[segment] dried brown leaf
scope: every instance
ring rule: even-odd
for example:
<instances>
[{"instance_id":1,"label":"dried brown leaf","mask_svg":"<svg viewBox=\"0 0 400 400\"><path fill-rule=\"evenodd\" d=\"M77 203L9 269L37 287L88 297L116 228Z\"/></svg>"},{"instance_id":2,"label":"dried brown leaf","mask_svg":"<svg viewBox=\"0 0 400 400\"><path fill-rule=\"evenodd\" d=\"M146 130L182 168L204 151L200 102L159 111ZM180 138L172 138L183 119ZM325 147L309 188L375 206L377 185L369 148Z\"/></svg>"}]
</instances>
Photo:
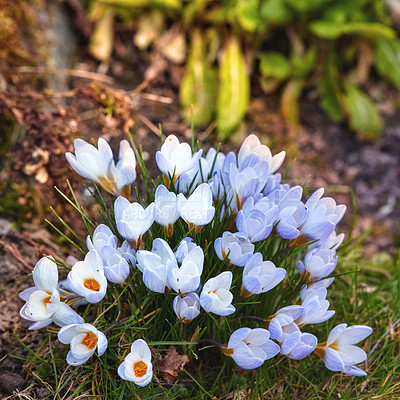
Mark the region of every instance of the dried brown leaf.
<instances>
[{"instance_id":1,"label":"dried brown leaf","mask_svg":"<svg viewBox=\"0 0 400 400\"><path fill-rule=\"evenodd\" d=\"M179 372L189 361L188 356L184 354L182 355L179 354L174 346L170 346L165 356L158 362L159 372L161 376L168 384L172 384L176 378Z\"/></svg>"}]
</instances>

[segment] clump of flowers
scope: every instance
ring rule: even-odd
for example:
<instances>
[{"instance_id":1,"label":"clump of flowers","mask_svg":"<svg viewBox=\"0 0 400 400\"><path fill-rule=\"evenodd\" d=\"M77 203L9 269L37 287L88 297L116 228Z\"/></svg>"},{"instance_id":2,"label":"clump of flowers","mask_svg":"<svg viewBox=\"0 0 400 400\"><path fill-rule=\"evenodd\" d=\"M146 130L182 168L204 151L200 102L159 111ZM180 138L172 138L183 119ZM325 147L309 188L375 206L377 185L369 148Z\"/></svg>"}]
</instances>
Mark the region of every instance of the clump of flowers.
<instances>
[{"instance_id":1,"label":"clump of flowers","mask_svg":"<svg viewBox=\"0 0 400 400\"><path fill-rule=\"evenodd\" d=\"M301 186L289 186L277 171L286 157L284 152L275 155L253 135L247 136L237 155L232 152L225 154L212 148L204 155L202 150L193 152L189 145L169 135L156 155L156 161L162 176L155 181L150 176L139 153L125 140L121 142L118 163L114 162L110 147L105 140L99 139L97 148L79 139L75 141L75 155L67 153L67 160L78 174L93 181L93 195L99 204L103 223L97 224L89 220L81 207L76 205L88 229L83 257L72 265L64 282L58 282L57 264L53 258L45 256L36 265L33 272L35 286L22 291L20 296L26 303L21 310L21 316L34 323L28 329L42 329L53 322L61 328L58 333L59 342L71 345L66 360L71 365L80 365L107 352L113 352L121 361L113 367L115 376L142 386L149 385L153 375L152 353L164 343L191 343L192 347L184 347L191 358L200 342L211 343L243 369L257 369L267 360L279 355L295 360L301 360L313 353L322 359L328 369L352 375L366 375L357 365L367 359L365 351L354 345L372 334L368 326L340 324L333 329L324 343L310 331L313 325L324 323L335 314L330 305L328 291L338 259L336 252L345 236L336 234L336 227L347 208L324 196L324 189L318 189L307 199ZM131 186L136 178L136 157L147 188L143 201L137 191L136 202L131 199ZM113 207L107 206L97 185L112 195ZM121 336L112 332L122 328Z\"/></svg>"}]
</instances>

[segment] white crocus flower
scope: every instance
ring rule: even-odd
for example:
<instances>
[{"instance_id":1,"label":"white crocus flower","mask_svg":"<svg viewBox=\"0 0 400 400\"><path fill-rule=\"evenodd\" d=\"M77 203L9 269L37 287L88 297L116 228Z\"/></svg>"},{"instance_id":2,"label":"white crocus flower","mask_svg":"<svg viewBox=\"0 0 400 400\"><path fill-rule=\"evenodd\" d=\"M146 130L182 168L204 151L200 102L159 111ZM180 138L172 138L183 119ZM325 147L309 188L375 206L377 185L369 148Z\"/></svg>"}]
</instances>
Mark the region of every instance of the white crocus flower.
<instances>
[{"instance_id":1,"label":"white crocus flower","mask_svg":"<svg viewBox=\"0 0 400 400\"><path fill-rule=\"evenodd\" d=\"M95 249L100 254L102 254L102 250L105 246L109 246L113 248L117 248L117 238L108 226L103 224L98 225L93 233L92 238L88 234L86 241L87 247L89 251Z\"/></svg>"},{"instance_id":2,"label":"white crocus flower","mask_svg":"<svg viewBox=\"0 0 400 400\"><path fill-rule=\"evenodd\" d=\"M221 238L217 238L214 243L214 248L217 255L221 260L227 260L229 264L232 264L238 266L244 266L246 262L250 259L254 252L255 245L249 242L249 238L245 234L238 232L234 233L228 232L224 232Z\"/></svg>"},{"instance_id":3,"label":"white crocus flower","mask_svg":"<svg viewBox=\"0 0 400 400\"><path fill-rule=\"evenodd\" d=\"M78 294L85 298L90 303L95 303L101 301L105 295L107 286L107 280L104 274L104 267L102 258L97 251L93 249L86 254L84 261L78 261L73 266L67 277L68 286L70 287L73 292Z\"/></svg>"},{"instance_id":4,"label":"white crocus flower","mask_svg":"<svg viewBox=\"0 0 400 400\"><path fill-rule=\"evenodd\" d=\"M183 260L187 255L190 252L197 247L198 247L193 241L193 239L189 237L184 237L181 241L177 249L174 254L178 263L182 264Z\"/></svg>"},{"instance_id":5,"label":"white crocus flower","mask_svg":"<svg viewBox=\"0 0 400 400\"><path fill-rule=\"evenodd\" d=\"M180 143L178 139L175 135L169 135L166 139L160 150L156 154L156 162L159 169L167 178L172 177L174 185L178 177L183 173L190 170L199 160L203 151L201 150L192 155L192 151L188 143Z\"/></svg>"},{"instance_id":6,"label":"white crocus flower","mask_svg":"<svg viewBox=\"0 0 400 400\"><path fill-rule=\"evenodd\" d=\"M114 203L114 211L117 228L122 237L127 240L130 244L136 248L138 248L141 242L143 234L150 228L154 221L155 213L155 204L151 203L145 210L138 202L132 203L120 195Z\"/></svg>"},{"instance_id":7,"label":"white crocus flower","mask_svg":"<svg viewBox=\"0 0 400 400\"><path fill-rule=\"evenodd\" d=\"M280 342L281 349L280 353L290 358L295 360L299 360L304 358L311 354L315 349L318 343L317 339L313 334L301 332L297 325L294 323L284 327L285 336L284 340Z\"/></svg>"},{"instance_id":8,"label":"white crocus flower","mask_svg":"<svg viewBox=\"0 0 400 400\"><path fill-rule=\"evenodd\" d=\"M249 261L245 265L243 272L243 288L248 292L247 295L252 294L258 294L266 292L278 285L286 276L286 271L282 268L278 268L270 261L263 261L261 253L255 253ZM241 296L245 296L247 294L242 290Z\"/></svg>"},{"instance_id":9,"label":"white crocus flower","mask_svg":"<svg viewBox=\"0 0 400 400\"><path fill-rule=\"evenodd\" d=\"M176 260L175 256L167 242L160 238L158 238L153 241L152 247L152 251L140 250L136 253L138 269L143 273L143 281L146 287L154 292L163 293L171 288L168 283L167 276L167 265L176 265Z\"/></svg>"},{"instance_id":10,"label":"white crocus flower","mask_svg":"<svg viewBox=\"0 0 400 400\"><path fill-rule=\"evenodd\" d=\"M204 183L198 186L194 192L186 199L184 195L180 193L177 198L177 207L180 215L187 223L190 229L194 226L196 226L196 230L202 226L210 223L214 216L215 210L214 206L212 204L212 193L209 185Z\"/></svg>"},{"instance_id":11,"label":"white crocus flower","mask_svg":"<svg viewBox=\"0 0 400 400\"><path fill-rule=\"evenodd\" d=\"M66 304L60 301L60 294L58 290L58 273L57 266L52 257L43 257L37 263L32 273L35 286L26 289L19 294L20 298L27 302L20 311L21 318L34 322L29 328L31 330L41 329L53 322L60 326L63 326L72 323L80 323L84 321L79 315Z\"/></svg>"},{"instance_id":12,"label":"white crocus flower","mask_svg":"<svg viewBox=\"0 0 400 400\"><path fill-rule=\"evenodd\" d=\"M270 334L267 329L260 328L252 329L245 327L244 328L240 328L233 332L227 345L223 347L223 352L234 360L239 367L246 369L252 369L257 368L263 364L265 360L272 358L279 353L280 347L270 339Z\"/></svg>"},{"instance_id":13,"label":"white crocus flower","mask_svg":"<svg viewBox=\"0 0 400 400\"><path fill-rule=\"evenodd\" d=\"M348 327L346 323L342 323L332 329L328 337L327 341L318 345L315 352L319 357L323 359L327 368L332 371L341 371L348 374L356 376L366 376L365 372L354 365L360 363L366 360L367 356L366 352L362 349L354 345L369 336L372 332L372 328L368 327L368 326L356 325Z\"/></svg>"},{"instance_id":14,"label":"white crocus flower","mask_svg":"<svg viewBox=\"0 0 400 400\"><path fill-rule=\"evenodd\" d=\"M104 262L104 274L108 281L115 283L122 283L126 280L129 275L130 271L130 267L127 261L121 254L118 250L110 246L106 246L102 249L102 253Z\"/></svg>"},{"instance_id":15,"label":"white crocus flower","mask_svg":"<svg viewBox=\"0 0 400 400\"><path fill-rule=\"evenodd\" d=\"M169 287L170 287L178 293L183 294L192 292L198 289L200 285L200 277L203 270L204 257L203 250L197 245L196 248L189 252L187 254L184 258L180 267L174 262L169 262L167 265L167 279Z\"/></svg>"},{"instance_id":16,"label":"white crocus flower","mask_svg":"<svg viewBox=\"0 0 400 400\"><path fill-rule=\"evenodd\" d=\"M280 309L274 314L266 319L266 325L271 335L271 338L280 342L281 342L286 338L288 331L285 334L284 329L288 325L294 324L294 322L304 311L304 307L297 305L292 305Z\"/></svg>"},{"instance_id":17,"label":"white crocus flower","mask_svg":"<svg viewBox=\"0 0 400 400\"><path fill-rule=\"evenodd\" d=\"M273 173L280 167L284 160L286 155L285 150L274 156L273 157L268 146L261 144L257 136L252 134L246 138L242 144L238 154L238 162L239 168L242 168L248 159L252 157L256 157L260 160L268 162L269 168L269 174Z\"/></svg>"},{"instance_id":18,"label":"white crocus flower","mask_svg":"<svg viewBox=\"0 0 400 400\"><path fill-rule=\"evenodd\" d=\"M151 360L151 353L146 341L139 339L131 344L131 351L125 358L118 368L118 374L122 379L133 382L139 386L144 387L151 382L153 371Z\"/></svg>"},{"instance_id":19,"label":"white crocus flower","mask_svg":"<svg viewBox=\"0 0 400 400\"><path fill-rule=\"evenodd\" d=\"M58 338L61 343L66 344L70 344L70 350L67 355L67 363L73 366L77 366L86 362L94 353L97 348L98 355L101 356L106 351L108 343L104 334L96 329L93 325L86 323L81 324L73 324L62 327L58 333Z\"/></svg>"},{"instance_id":20,"label":"white crocus flower","mask_svg":"<svg viewBox=\"0 0 400 400\"><path fill-rule=\"evenodd\" d=\"M176 296L173 302L173 308L175 313L179 319L182 319L185 324L189 323L200 314L200 299L197 293L187 293L184 297Z\"/></svg>"},{"instance_id":21,"label":"white crocus flower","mask_svg":"<svg viewBox=\"0 0 400 400\"><path fill-rule=\"evenodd\" d=\"M135 266L136 262L136 253L135 249L131 247L127 241L125 240L120 247L117 248L117 250L121 255L123 257L129 262L130 262L132 266Z\"/></svg>"},{"instance_id":22,"label":"white crocus flower","mask_svg":"<svg viewBox=\"0 0 400 400\"><path fill-rule=\"evenodd\" d=\"M67 160L73 169L80 175L85 178L92 180L98 184L105 190L114 195L123 195L129 197L130 190L129 185L135 181L136 177L136 160L132 149L126 140L120 141L119 158L117 165L115 165L111 148L107 142L103 139L99 138L97 148L81 139L74 140L75 155L69 152L66 153Z\"/></svg>"},{"instance_id":23,"label":"white crocus flower","mask_svg":"<svg viewBox=\"0 0 400 400\"><path fill-rule=\"evenodd\" d=\"M233 299L233 295L229 290L231 285L233 274L229 271L225 271L215 277L210 279L204 284L200 297L200 304L205 311L214 313L218 315L225 316L229 315L235 312L235 307L231 303Z\"/></svg>"},{"instance_id":24,"label":"white crocus flower","mask_svg":"<svg viewBox=\"0 0 400 400\"><path fill-rule=\"evenodd\" d=\"M155 195L154 201L155 207L155 222L164 227L167 232L167 236L171 236L173 232L174 223L179 219L180 215L177 206L177 197L175 193L169 191L164 185L159 185L156 190Z\"/></svg>"}]
</instances>

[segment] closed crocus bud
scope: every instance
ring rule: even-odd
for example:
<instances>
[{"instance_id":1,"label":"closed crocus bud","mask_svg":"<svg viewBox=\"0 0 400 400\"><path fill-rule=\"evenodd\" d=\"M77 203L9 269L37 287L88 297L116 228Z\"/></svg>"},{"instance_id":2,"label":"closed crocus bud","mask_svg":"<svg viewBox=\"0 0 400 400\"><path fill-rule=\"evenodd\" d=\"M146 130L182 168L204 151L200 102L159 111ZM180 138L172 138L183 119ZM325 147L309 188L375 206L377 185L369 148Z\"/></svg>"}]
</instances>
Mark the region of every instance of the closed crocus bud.
<instances>
[{"instance_id":1,"label":"closed crocus bud","mask_svg":"<svg viewBox=\"0 0 400 400\"><path fill-rule=\"evenodd\" d=\"M104 334L96 329L93 325L86 323L81 324L73 324L62 327L58 333L58 338L61 343L66 344L70 344L70 350L67 355L67 361L69 365L76 366L85 363L94 353L97 348L98 355L101 356L106 351L108 343Z\"/></svg>"},{"instance_id":2,"label":"closed crocus bud","mask_svg":"<svg viewBox=\"0 0 400 400\"><path fill-rule=\"evenodd\" d=\"M124 241L121 246L117 248L118 251L121 255L123 257L129 262L130 262L132 266L135 266L136 262L136 251L135 249L131 247L127 241Z\"/></svg>"},{"instance_id":3,"label":"closed crocus bud","mask_svg":"<svg viewBox=\"0 0 400 400\"><path fill-rule=\"evenodd\" d=\"M278 285L286 276L286 271L282 268L278 268L270 261L263 261L261 253L255 253L249 261L245 265L243 272L243 288L250 294L258 294L266 292ZM242 296L246 297L242 292Z\"/></svg>"},{"instance_id":4,"label":"closed crocus bud","mask_svg":"<svg viewBox=\"0 0 400 400\"><path fill-rule=\"evenodd\" d=\"M193 241L193 239L189 237L185 237L180 243L177 249L174 254L178 263L182 264L183 260L189 252L198 247Z\"/></svg>"},{"instance_id":5,"label":"closed crocus bud","mask_svg":"<svg viewBox=\"0 0 400 400\"><path fill-rule=\"evenodd\" d=\"M138 248L141 242L143 234L150 228L154 221L155 213L155 204L151 203L145 210L138 202L132 203L120 195L114 203L114 210L117 228L122 237L127 240L130 244L136 248Z\"/></svg>"},{"instance_id":6,"label":"closed crocus bud","mask_svg":"<svg viewBox=\"0 0 400 400\"><path fill-rule=\"evenodd\" d=\"M287 330L285 334L284 327L291 325L296 325L292 327L297 330L299 329L294 322L304 311L304 307L297 305L293 305L282 308L276 313L266 319L266 326L270 333L272 339L282 342L287 335L288 331Z\"/></svg>"},{"instance_id":7,"label":"closed crocus bud","mask_svg":"<svg viewBox=\"0 0 400 400\"><path fill-rule=\"evenodd\" d=\"M270 335L267 329L260 328L252 329L246 327L240 328L234 332L232 334L227 345L223 347L223 352L234 360L239 367L246 369L252 369L257 368L263 364L265 360L272 358L279 353L280 347L270 339Z\"/></svg>"},{"instance_id":8,"label":"closed crocus bud","mask_svg":"<svg viewBox=\"0 0 400 400\"><path fill-rule=\"evenodd\" d=\"M167 274L168 265L176 265L176 260L175 256L167 242L160 238L158 238L153 241L152 247L152 251L140 250L136 253L137 261L137 266L140 271L143 272L143 281L146 287L154 292L163 293L167 290L171 289L168 283Z\"/></svg>"},{"instance_id":9,"label":"closed crocus bud","mask_svg":"<svg viewBox=\"0 0 400 400\"><path fill-rule=\"evenodd\" d=\"M295 360L299 360L306 357L314 351L318 343L317 338L313 335L309 333L302 333L295 323L284 328L286 335L284 340L280 343L281 347L281 354Z\"/></svg>"},{"instance_id":10,"label":"closed crocus bud","mask_svg":"<svg viewBox=\"0 0 400 400\"><path fill-rule=\"evenodd\" d=\"M173 302L173 307L174 311L178 318L183 320L184 323L189 323L200 314L200 299L197 293L187 293L184 297L176 296Z\"/></svg>"},{"instance_id":11,"label":"closed crocus bud","mask_svg":"<svg viewBox=\"0 0 400 400\"><path fill-rule=\"evenodd\" d=\"M309 246L309 249L317 248L330 249L336 251L343 241L345 236L344 233L337 235L336 231L333 231L330 235L313 243Z\"/></svg>"},{"instance_id":12,"label":"closed crocus bud","mask_svg":"<svg viewBox=\"0 0 400 400\"><path fill-rule=\"evenodd\" d=\"M153 373L150 350L146 342L141 339L137 339L131 346L131 351L125 358L118 368L118 374L122 379L133 382L139 386L143 387L150 383Z\"/></svg>"},{"instance_id":13,"label":"closed crocus bud","mask_svg":"<svg viewBox=\"0 0 400 400\"><path fill-rule=\"evenodd\" d=\"M180 216L177 207L177 197L175 193L169 192L167 188L163 185L159 185L156 190L154 202L155 206L155 222L164 227L167 228L167 235L170 236L173 232L173 227L175 223Z\"/></svg>"},{"instance_id":14,"label":"closed crocus bud","mask_svg":"<svg viewBox=\"0 0 400 400\"><path fill-rule=\"evenodd\" d=\"M107 286L107 280L104 274L104 267L102 258L97 251L93 249L86 254L84 261L79 261L73 265L73 266L67 277L67 281L69 286L73 292L78 294L85 298L90 303L95 303L101 301L105 295Z\"/></svg>"},{"instance_id":15,"label":"closed crocus bud","mask_svg":"<svg viewBox=\"0 0 400 400\"><path fill-rule=\"evenodd\" d=\"M314 192L307 201L305 205L308 209L308 214L306 219L301 228L301 235L311 241L323 239L330 235L334 231L336 226L342 218L346 210L346 205L336 205L336 203L331 197L321 198L324 192L323 187Z\"/></svg>"},{"instance_id":16,"label":"closed crocus bud","mask_svg":"<svg viewBox=\"0 0 400 400\"><path fill-rule=\"evenodd\" d=\"M117 247L117 237L114 235L109 227L103 224L98 225L93 233L92 238L88 234L86 241L87 247L89 251L95 249L101 255L103 247L108 246L115 248Z\"/></svg>"},{"instance_id":17,"label":"closed crocus bud","mask_svg":"<svg viewBox=\"0 0 400 400\"><path fill-rule=\"evenodd\" d=\"M203 151L201 150L192 155L192 151L189 144L185 143L180 143L178 139L175 135L169 135L166 139L160 150L156 154L156 162L159 169L168 179L170 176L175 184L178 177L183 173L190 170L199 160Z\"/></svg>"},{"instance_id":18,"label":"closed crocus bud","mask_svg":"<svg viewBox=\"0 0 400 400\"><path fill-rule=\"evenodd\" d=\"M284 150L278 154L273 156L268 146L261 144L257 136L253 134L247 137L242 144L238 154L238 162L239 168L242 168L248 159L254 157L262 161L268 162L269 169L269 173L272 174L280 167L284 160L286 154Z\"/></svg>"},{"instance_id":19,"label":"closed crocus bud","mask_svg":"<svg viewBox=\"0 0 400 400\"><path fill-rule=\"evenodd\" d=\"M360 363L366 360L367 356L366 352L362 349L354 345L369 336L372 332L372 328L367 326L357 325L347 327L347 324L343 323L333 328L331 331L326 342L319 344L315 350L315 353L322 359L323 359L327 368L332 371L339 371L356 376L366 376L365 372L354 365Z\"/></svg>"},{"instance_id":20,"label":"closed crocus bud","mask_svg":"<svg viewBox=\"0 0 400 400\"><path fill-rule=\"evenodd\" d=\"M246 235L240 232L234 233L228 232L224 232L221 238L217 238L214 243L214 247L217 255L221 260L227 260L229 264L232 264L238 266L244 266L246 262L250 259L254 252L254 244L251 243Z\"/></svg>"},{"instance_id":21,"label":"closed crocus bud","mask_svg":"<svg viewBox=\"0 0 400 400\"><path fill-rule=\"evenodd\" d=\"M325 278L332 273L336 266L338 259L335 251L330 249L326 249L314 248L307 253L304 260L304 264L301 260L297 265L297 270L303 277L304 282L313 282Z\"/></svg>"},{"instance_id":22,"label":"closed crocus bud","mask_svg":"<svg viewBox=\"0 0 400 400\"><path fill-rule=\"evenodd\" d=\"M170 288L181 294L193 292L200 286L200 277L203 270L204 255L202 249L198 246L188 253L183 260L182 264L179 268L176 263L172 262L167 263L167 281Z\"/></svg>"},{"instance_id":23,"label":"closed crocus bud","mask_svg":"<svg viewBox=\"0 0 400 400\"><path fill-rule=\"evenodd\" d=\"M184 195L180 193L177 198L177 207L180 215L187 223L190 229L194 226L197 228L210 223L214 216L215 210L214 206L212 204L212 193L209 185L204 183L198 186L194 192L186 199Z\"/></svg>"},{"instance_id":24,"label":"closed crocus bud","mask_svg":"<svg viewBox=\"0 0 400 400\"><path fill-rule=\"evenodd\" d=\"M129 275L130 271L130 267L126 259L122 256L118 250L109 246L105 246L102 251L103 260L105 260L104 267L104 274L108 281L115 283L122 283L126 280Z\"/></svg>"},{"instance_id":25,"label":"closed crocus bud","mask_svg":"<svg viewBox=\"0 0 400 400\"><path fill-rule=\"evenodd\" d=\"M232 314L236 309L231 303L233 299L233 294L229 291L232 281L232 273L229 271L225 271L217 276L208 280L204 285L200 297L200 302L202 307L205 311L214 313L218 315L224 316Z\"/></svg>"}]
</instances>

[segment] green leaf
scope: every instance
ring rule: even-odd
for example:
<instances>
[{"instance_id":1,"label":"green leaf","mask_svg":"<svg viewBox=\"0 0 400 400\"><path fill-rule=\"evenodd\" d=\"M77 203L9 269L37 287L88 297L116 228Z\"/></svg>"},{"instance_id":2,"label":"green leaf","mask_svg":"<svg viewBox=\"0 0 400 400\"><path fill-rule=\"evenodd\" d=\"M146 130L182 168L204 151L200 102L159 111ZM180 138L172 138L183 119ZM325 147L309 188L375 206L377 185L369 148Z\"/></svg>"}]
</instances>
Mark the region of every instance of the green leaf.
<instances>
[{"instance_id":1,"label":"green leaf","mask_svg":"<svg viewBox=\"0 0 400 400\"><path fill-rule=\"evenodd\" d=\"M304 86L304 80L300 79L291 79L286 85L283 91L281 99L280 106L281 113L285 119L289 122L294 125L299 125L299 110L298 101Z\"/></svg>"},{"instance_id":2,"label":"green leaf","mask_svg":"<svg viewBox=\"0 0 400 400\"><path fill-rule=\"evenodd\" d=\"M184 116L187 121L191 121L192 109L193 111L193 122L195 126L200 126L211 121L215 107L216 98L217 76L216 72L211 66L207 60L205 54L205 48L201 32L196 30L192 37L191 47L186 67L186 72L183 78L180 89L180 101L184 112Z\"/></svg>"},{"instance_id":3,"label":"green leaf","mask_svg":"<svg viewBox=\"0 0 400 400\"><path fill-rule=\"evenodd\" d=\"M260 9L260 16L266 23L270 24L279 25L284 24L288 22L292 19L294 14L292 10L281 0L263 0Z\"/></svg>"},{"instance_id":4,"label":"green leaf","mask_svg":"<svg viewBox=\"0 0 400 400\"><path fill-rule=\"evenodd\" d=\"M232 134L235 129L238 128L244 117L248 107L250 90L250 79L246 68L245 61L238 38L231 36L227 42L223 50L222 59L219 70L219 83L217 105L217 124L218 132L221 138L225 139Z\"/></svg>"},{"instance_id":5,"label":"green leaf","mask_svg":"<svg viewBox=\"0 0 400 400\"><path fill-rule=\"evenodd\" d=\"M263 19L261 18L259 10L260 4L260 0L238 0L235 8L236 18L241 28L247 31L251 32L255 32L258 27L263 23Z\"/></svg>"},{"instance_id":6,"label":"green leaf","mask_svg":"<svg viewBox=\"0 0 400 400\"><path fill-rule=\"evenodd\" d=\"M310 31L318 37L329 40L336 39L344 35L360 35L367 38L374 39L394 39L396 35L395 31L391 28L382 24L373 22L350 22L339 24L335 22L320 20L310 23Z\"/></svg>"},{"instance_id":7,"label":"green leaf","mask_svg":"<svg viewBox=\"0 0 400 400\"><path fill-rule=\"evenodd\" d=\"M355 85L346 82L345 87L344 105L348 115L350 128L357 132L360 140L365 141L375 140L382 129L383 123L378 110L369 97Z\"/></svg>"},{"instance_id":8,"label":"green leaf","mask_svg":"<svg viewBox=\"0 0 400 400\"><path fill-rule=\"evenodd\" d=\"M400 89L400 41L398 40L389 41L385 40L380 40L375 43L376 47L375 60L375 67L379 74L388 81L395 87L398 89Z\"/></svg>"},{"instance_id":9,"label":"green leaf","mask_svg":"<svg viewBox=\"0 0 400 400\"><path fill-rule=\"evenodd\" d=\"M305 78L315 69L316 65L317 55L316 47L312 47L306 51L301 57L299 55L293 54L290 61L291 63L292 76L295 78Z\"/></svg>"},{"instance_id":10,"label":"green leaf","mask_svg":"<svg viewBox=\"0 0 400 400\"><path fill-rule=\"evenodd\" d=\"M282 54L278 52L269 52L261 55L260 66L260 71L263 77L268 78L273 78L279 81L284 81L289 77L290 71L290 67L288 59Z\"/></svg>"},{"instance_id":11,"label":"green leaf","mask_svg":"<svg viewBox=\"0 0 400 400\"><path fill-rule=\"evenodd\" d=\"M284 1L298 12L303 13L307 13L316 11L322 8L322 9L325 8L330 7L333 0L311 0L313 1L307 0L286 0Z\"/></svg>"}]
</instances>

